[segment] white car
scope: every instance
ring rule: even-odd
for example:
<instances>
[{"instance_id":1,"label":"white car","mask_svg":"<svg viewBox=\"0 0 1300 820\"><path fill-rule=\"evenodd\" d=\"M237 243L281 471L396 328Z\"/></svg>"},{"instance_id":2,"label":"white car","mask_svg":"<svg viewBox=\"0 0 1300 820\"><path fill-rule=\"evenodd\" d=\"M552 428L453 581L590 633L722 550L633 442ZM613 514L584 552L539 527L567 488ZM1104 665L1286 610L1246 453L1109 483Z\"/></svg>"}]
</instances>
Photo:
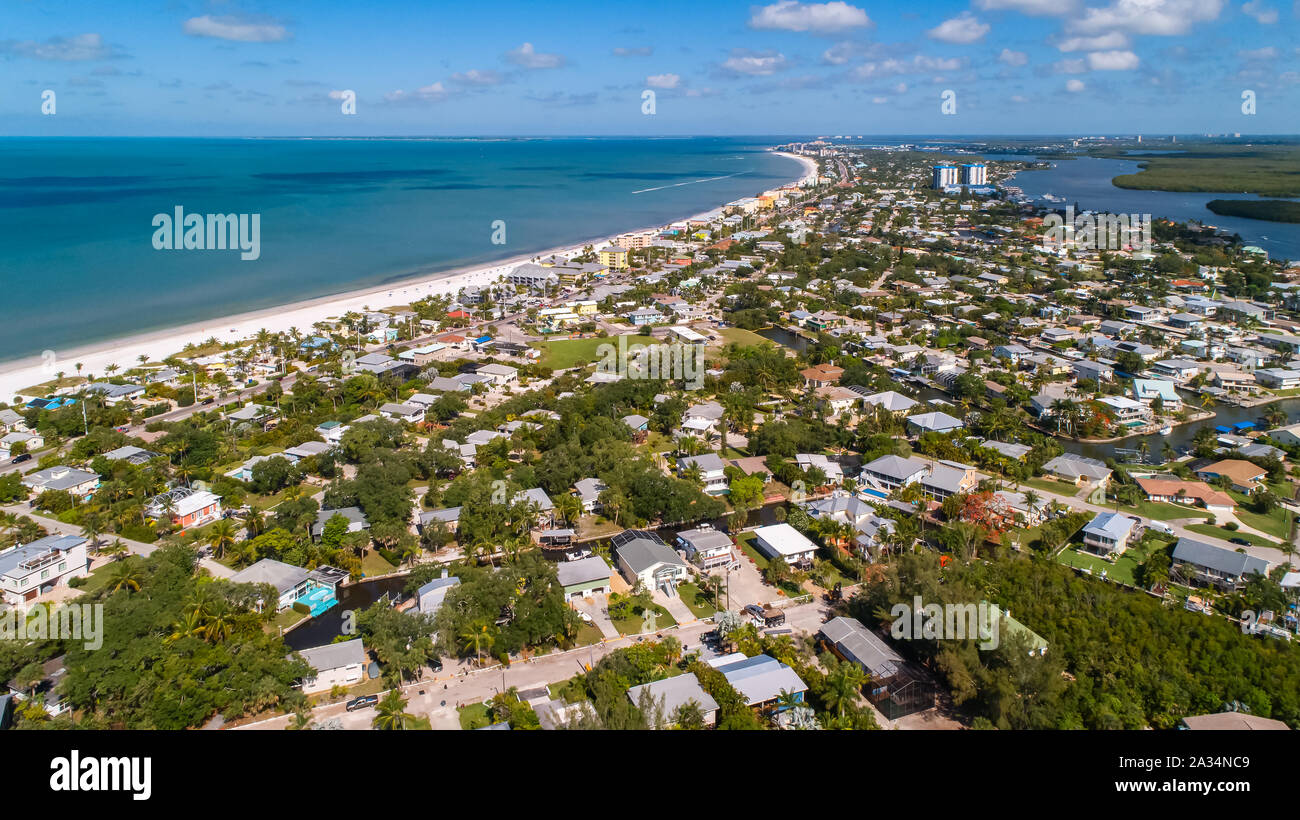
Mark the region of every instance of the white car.
<instances>
[{"instance_id":1,"label":"white car","mask_svg":"<svg viewBox=\"0 0 1300 820\"><path fill-rule=\"evenodd\" d=\"M584 612L578 612L579 618L586 623L591 624L593 620L590 615Z\"/></svg>"}]
</instances>

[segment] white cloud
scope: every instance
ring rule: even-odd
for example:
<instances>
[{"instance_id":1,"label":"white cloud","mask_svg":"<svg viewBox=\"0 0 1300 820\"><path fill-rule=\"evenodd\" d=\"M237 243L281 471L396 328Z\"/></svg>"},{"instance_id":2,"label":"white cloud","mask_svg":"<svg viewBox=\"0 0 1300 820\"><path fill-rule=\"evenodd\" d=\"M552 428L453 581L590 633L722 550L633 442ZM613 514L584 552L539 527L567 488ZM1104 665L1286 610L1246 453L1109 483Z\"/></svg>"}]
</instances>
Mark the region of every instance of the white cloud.
<instances>
[{"instance_id":1,"label":"white cloud","mask_svg":"<svg viewBox=\"0 0 1300 820\"><path fill-rule=\"evenodd\" d=\"M938 26L926 32L927 36L933 39L956 44L972 43L984 37L990 29L989 25L981 22L968 12L964 12L959 16L946 20Z\"/></svg>"},{"instance_id":2,"label":"white cloud","mask_svg":"<svg viewBox=\"0 0 1300 820\"><path fill-rule=\"evenodd\" d=\"M1015 51L1004 48L998 57L998 61L1005 64L1013 66L1022 66L1028 63L1028 55L1024 52Z\"/></svg>"},{"instance_id":3,"label":"white cloud","mask_svg":"<svg viewBox=\"0 0 1300 820\"><path fill-rule=\"evenodd\" d=\"M1004 10L1015 11L1032 16L1062 16L1074 12L1077 7L1077 0L976 0L975 5L979 9L989 11L999 11Z\"/></svg>"},{"instance_id":4,"label":"white cloud","mask_svg":"<svg viewBox=\"0 0 1300 820\"><path fill-rule=\"evenodd\" d=\"M1246 14L1254 19L1259 23L1265 25L1271 25L1277 23L1279 19L1279 12L1275 9L1269 7L1261 0L1252 0L1242 5L1242 11Z\"/></svg>"},{"instance_id":5,"label":"white cloud","mask_svg":"<svg viewBox=\"0 0 1300 820\"><path fill-rule=\"evenodd\" d=\"M851 76L859 80L870 80L899 75L960 70L968 64L966 58L936 58L923 55L916 55L911 62L894 59L889 59L864 63L858 66L851 72Z\"/></svg>"},{"instance_id":6,"label":"white cloud","mask_svg":"<svg viewBox=\"0 0 1300 820\"><path fill-rule=\"evenodd\" d=\"M437 82L418 89L414 92L409 93L400 89L384 94L384 100L390 103L423 102L437 102L446 99L449 94L441 82Z\"/></svg>"},{"instance_id":7,"label":"white cloud","mask_svg":"<svg viewBox=\"0 0 1300 820\"><path fill-rule=\"evenodd\" d=\"M723 68L733 73L751 76L768 76L786 68L787 62L784 55L772 51L762 52L753 52L747 49L733 49L731 57L722 64Z\"/></svg>"},{"instance_id":8,"label":"white cloud","mask_svg":"<svg viewBox=\"0 0 1300 820\"><path fill-rule=\"evenodd\" d=\"M1098 34L1115 31L1141 35L1168 36L1187 34L1195 23L1211 21L1218 17L1223 8L1224 0L1113 0L1108 7L1086 9L1082 18L1067 22L1067 30L1084 34Z\"/></svg>"},{"instance_id":9,"label":"white cloud","mask_svg":"<svg viewBox=\"0 0 1300 820\"><path fill-rule=\"evenodd\" d=\"M647 86L651 88L668 89L674 89L679 87L681 80L680 75L669 73L647 76L645 81Z\"/></svg>"},{"instance_id":10,"label":"white cloud","mask_svg":"<svg viewBox=\"0 0 1300 820\"><path fill-rule=\"evenodd\" d=\"M504 81L504 77L498 72L490 70L481 70L474 69L454 74L450 79L458 84L470 86L487 86L498 85Z\"/></svg>"},{"instance_id":11,"label":"white cloud","mask_svg":"<svg viewBox=\"0 0 1300 820\"><path fill-rule=\"evenodd\" d=\"M881 96L876 96L871 99L873 104L884 104L888 102L888 98Z\"/></svg>"},{"instance_id":12,"label":"white cloud","mask_svg":"<svg viewBox=\"0 0 1300 820\"><path fill-rule=\"evenodd\" d=\"M871 21L864 10L840 1L821 3L801 3L794 0L780 0L776 3L756 9L749 22L750 26L757 29L771 29L824 34L872 25Z\"/></svg>"},{"instance_id":13,"label":"white cloud","mask_svg":"<svg viewBox=\"0 0 1300 820\"><path fill-rule=\"evenodd\" d=\"M834 45L824 51L822 57L824 62L831 65L842 65L846 63L856 54L860 51L860 47L856 44L851 42L843 42Z\"/></svg>"},{"instance_id":14,"label":"white cloud","mask_svg":"<svg viewBox=\"0 0 1300 820\"><path fill-rule=\"evenodd\" d=\"M1053 64L1053 69L1056 73L1071 74L1081 74L1087 71L1086 63L1084 59L1071 59L1067 60L1063 60Z\"/></svg>"},{"instance_id":15,"label":"white cloud","mask_svg":"<svg viewBox=\"0 0 1300 820\"><path fill-rule=\"evenodd\" d=\"M105 45L101 35L97 33L86 33L69 37L53 37L43 42L10 40L0 42L0 53L9 53L41 60L72 62L108 59L114 56L113 50Z\"/></svg>"},{"instance_id":16,"label":"white cloud","mask_svg":"<svg viewBox=\"0 0 1300 820\"><path fill-rule=\"evenodd\" d=\"M1270 46L1251 50L1242 50L1237 53L1238 57L1244 60L1253 61L1264 61L1276 59L1278 55L1276 48Z\"/></svg>"},{"instance_id":17,"label":"white cloud","mask_svg":"<svg viewBox=\"0 0 1300 820\"><path fill-rule=\"evenodd\" d=\"M1088 66L1093 70L1101 71L1112 70L1131 70L1137 68L1140 62L1138 56L1132 51L1114 50L1088 53L1087 58Z\"/></svg>"},{"instance_id":18,"label":"white cloud","mask_svg":"<svg viewBox=\"0 0 1300 820\"><path fill-rule=\"evenodd\" d=\"M269 22L256 22L236 17L214 17L209 14L185 20L182 30L188 35L241 42L279 42L289 38L289 32L283 25Z\"/></svg>"},{"instance_id":19,"label":"white cloud","mask_svg":"<svg viewBox=\"0 0 1300 820\"><path fill-rule=\"evenodd\" d=\"M1116 31L1090 37L1073 37L1060 41L1057 45L1058 50L1064 52L1124 49L1129 45L1129 37L1121 32Z\"/></svg>"},{"instance_id":20,"label":"white cloud","mask_svg":"<svg viewBox=\"0 0 1300 820\"><path fill-rule=\"evenodd\" d=\"M504 57L507 61L528 69L546 69L562 67L566 62L564 55L537 52L531 42L525 42L521 46L506 53Z\"/></svg>"},{"instance_id":21,"label":"white cloud","mask_svg":"<svg viewBox=\"0 0 1300 820\"><path fill-rule=\"evenodd\" d=\"M1085 83L1078 79L1069 79L1066 84L1066 90L1070 92L1075 93L1083 91L1086 87Z\"/></svg>"}]
</instances>

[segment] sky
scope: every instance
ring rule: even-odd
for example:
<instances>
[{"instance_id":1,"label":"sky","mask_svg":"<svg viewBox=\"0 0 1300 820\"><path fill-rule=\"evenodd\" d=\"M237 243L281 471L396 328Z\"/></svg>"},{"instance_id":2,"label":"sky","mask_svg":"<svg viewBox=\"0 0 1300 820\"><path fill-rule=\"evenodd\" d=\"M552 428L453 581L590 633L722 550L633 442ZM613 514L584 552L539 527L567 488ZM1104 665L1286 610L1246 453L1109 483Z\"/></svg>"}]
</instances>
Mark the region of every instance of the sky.
<instances>
[{"instance_id":1,"label":"sky","mask_svg":"<svg viewBox=\"0 0 1300 820\"><path fill-rule=\"evenodd\" d=\"M1300 133L1300 0L927 0L923 2L729 2L725 0L585 2L494 0L490 3L313 0L309 2L92 0L0 0L0 135L125 136L831 135L1126 134Z\"/></svg>"}]
</instances>

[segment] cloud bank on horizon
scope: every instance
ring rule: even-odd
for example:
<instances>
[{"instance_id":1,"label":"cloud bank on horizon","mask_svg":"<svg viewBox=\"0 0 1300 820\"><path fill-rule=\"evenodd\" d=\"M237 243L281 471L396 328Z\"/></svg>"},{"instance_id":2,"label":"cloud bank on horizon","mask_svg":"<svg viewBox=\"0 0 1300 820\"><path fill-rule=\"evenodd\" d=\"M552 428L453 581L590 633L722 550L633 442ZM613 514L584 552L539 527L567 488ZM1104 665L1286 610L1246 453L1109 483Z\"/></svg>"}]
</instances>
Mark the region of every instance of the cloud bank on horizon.
<instances>
[{"instance_id":1,"label":"cloud bank on horizon","mask_svg":"<svg viewBox=\"0 0 1300 820\"><path fill-rule=\"evenodd\" d=\"M489 8L381 1L365 7L339 2L159 2L124 19L112 7L84 0L52 4L11 4L0 44L0 109L10 135L299 135L830 134L1295 133L1300 99L1300 0L945 0L902 7L892 2L660 2L643 4L497 2ZM44 91L57 93L57 114L41 114ZM1255 114L1243 114L1243 91L1253 92ZM956 104L942 112L944 92L952 92Z\"/></svg>"}]
</instances>

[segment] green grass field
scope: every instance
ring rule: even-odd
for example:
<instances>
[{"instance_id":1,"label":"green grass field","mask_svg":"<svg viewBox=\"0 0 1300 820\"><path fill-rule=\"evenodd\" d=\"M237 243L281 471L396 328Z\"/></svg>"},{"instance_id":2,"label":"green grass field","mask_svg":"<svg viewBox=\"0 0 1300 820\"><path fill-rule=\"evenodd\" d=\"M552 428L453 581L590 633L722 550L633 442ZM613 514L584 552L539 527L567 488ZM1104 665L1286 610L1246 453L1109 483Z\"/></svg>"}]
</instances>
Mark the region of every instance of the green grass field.
<instances>
[{"instance_id":1,"label":"green grass field","mask_svg":"<svg viewBox=\"0 0 1300 820\"><path fill-rule=\"evenodd\" d=\"M693 583L683 583L678 588L678 594L691 612L701 619L707 619L717 611L710 603L701 599L701 589Z\"/></svg>"},{"instance_id":2,"label":"green grass field","mask_svg":"<svg viewBox=\"0 0 1300 820\"><path fill-rule=\"evenodd\" d=\"M726 327L717 330L724 343L729 344L733 343L743 347L762 345L771 345L776 343L752 331L735 327Z\"/></svg>"},{"instance_id":3,"label":"green grass field","mask_svg":"<svg viewBox=\"0 0 1300 820\"><path fill-rule=\"evenodd\" d=\"M623 635L637 635L643 633L644 621L643 616L635 616L621 620L611 620L618 632ZM657 614L654 632L677 624L675 620L662 606L655 604L654 608Z\"/></svg>"},{"instance_id":4,"label":"green grass field","mask_svg":"<svg viewBox=\"0 0 1300 820\"><path fill-rule=\"evenodd\" d=\"M547 341L531 342L529 345L542 351L541 365L554 369L564 369L594 363L598 358L597 349L604 344L618 345L618 335L608 337L592 337L577 339L559 339ZM628 334L627 346L638 343L645 344L654 340L649 337L643 337L638 334Z\"/></svg>"},{"instance_id":5,"label":"green grass field","mask_svg":"<svg viewBox=\"0 0 1300 820\"><path fill-rule=\"evenodd\" d=\"M1211 512L1193 507L1161 502L1150 502L1144 501L1136 506L1121 506L1119 511L1140 515L1155 520L1164 521L1191 518L1210 518Z\"/></svg>"},{"instance_id":6,"label":"green grass field","mask_svg":"<svg viewBox=\"0 0 1300 820\"><path fill-rule=\"evenodd\" d=\"M475 730L491 725L492 720L489 709L485 703L476 703L463 707L458 710L461 729L466 730Z\"/></svg>"}]
</instances>

